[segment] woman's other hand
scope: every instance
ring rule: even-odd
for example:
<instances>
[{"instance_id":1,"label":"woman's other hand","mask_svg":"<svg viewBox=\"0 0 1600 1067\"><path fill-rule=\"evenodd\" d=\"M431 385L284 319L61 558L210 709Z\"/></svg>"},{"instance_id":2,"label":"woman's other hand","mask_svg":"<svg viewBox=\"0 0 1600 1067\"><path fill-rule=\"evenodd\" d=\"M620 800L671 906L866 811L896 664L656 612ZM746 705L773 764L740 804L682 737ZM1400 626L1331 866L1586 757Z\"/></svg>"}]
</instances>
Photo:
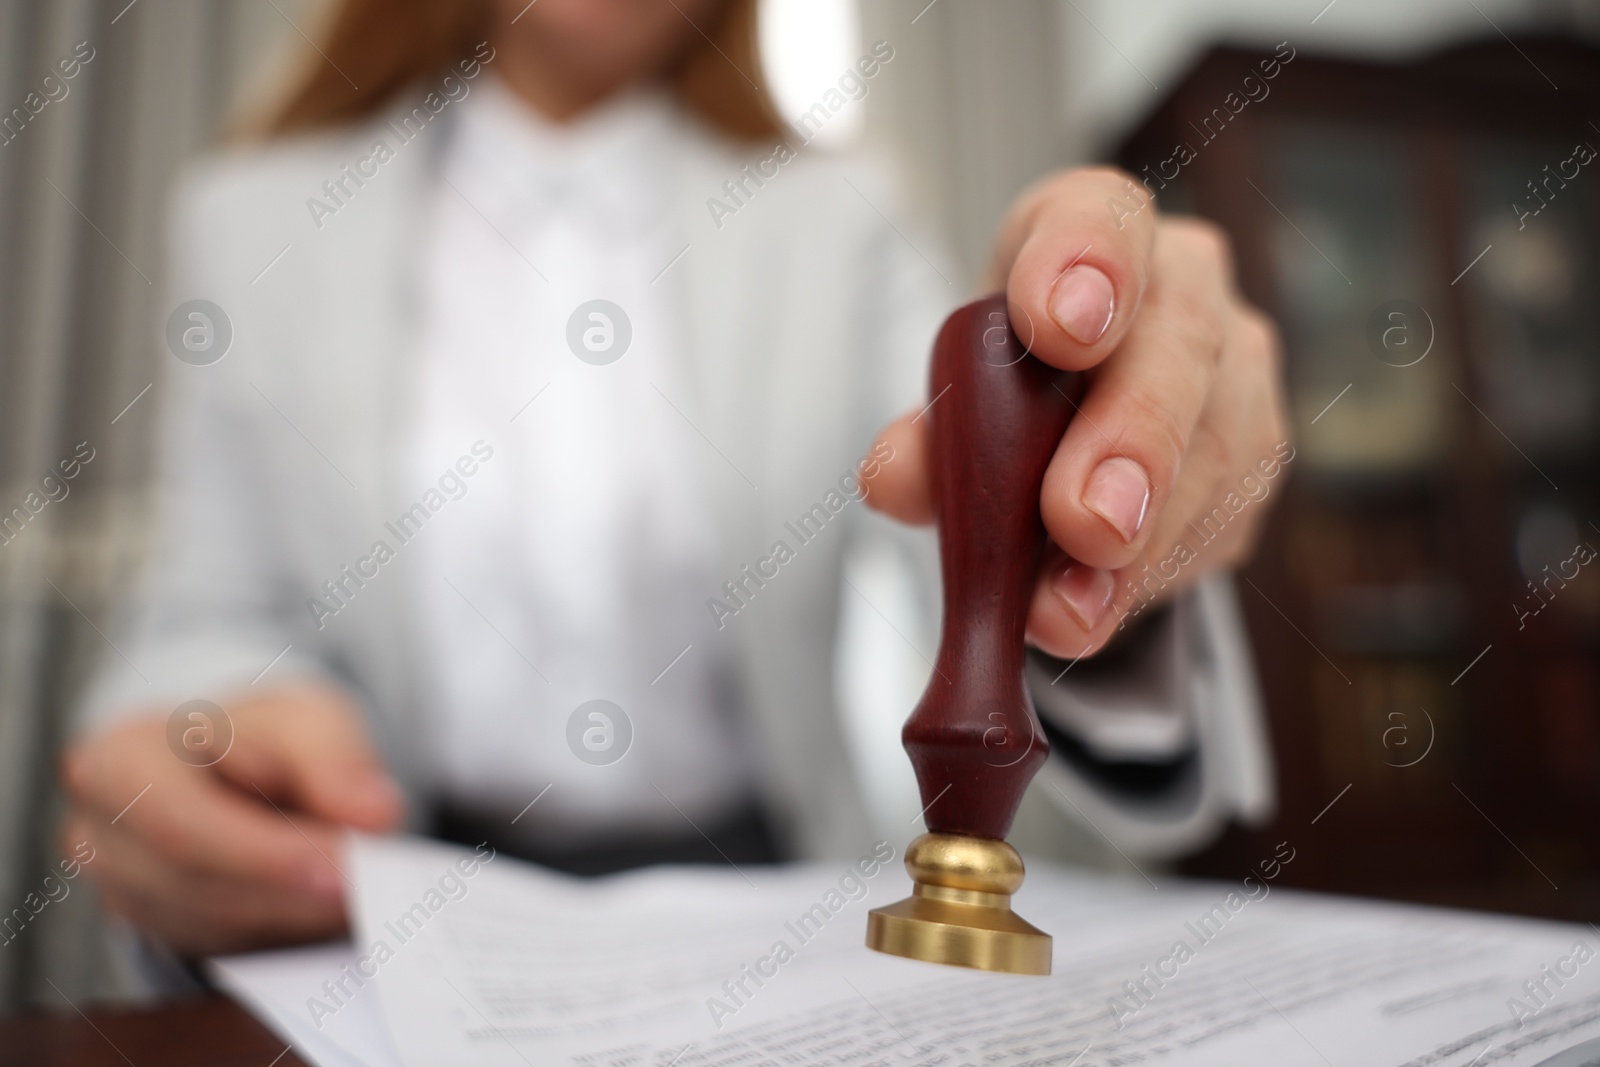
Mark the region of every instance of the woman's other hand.
<instances>
[{"instance_id":1,"label":"woman's other hand","mask_svg":"<svg viewBox=\"0 0 1600 1067\"><path fill-rule=\"evenodd\" d=\"M126 721L76 741L63 756L63 778L72 806L62 832L69 853L85 842L94 850L86 868L98 883L108 908L187 956L207 955L335 936L346 928L341 840L346 826L379 833L396 828L402 818L403 799L369 742L357 708L340 692L310 686L272 692L227 706L234 741L223 757L209 767L192 766L169 747L167 715L150 715Z\"/></svg>"}]
</instances>

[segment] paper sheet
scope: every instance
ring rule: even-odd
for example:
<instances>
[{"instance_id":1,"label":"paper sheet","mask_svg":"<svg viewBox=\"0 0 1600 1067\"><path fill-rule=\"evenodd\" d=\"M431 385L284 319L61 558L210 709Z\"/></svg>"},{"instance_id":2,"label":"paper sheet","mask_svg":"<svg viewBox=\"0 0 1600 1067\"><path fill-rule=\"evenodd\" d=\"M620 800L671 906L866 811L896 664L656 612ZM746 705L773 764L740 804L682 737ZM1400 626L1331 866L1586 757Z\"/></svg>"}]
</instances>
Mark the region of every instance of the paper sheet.
<instances>
[{"instance_id":1,"label":"paper sheet","mask_svg":"<svg viewBox=\"0 0 1600 1067\"><path fill-rule=\"evenodd\" d=\"M899 858L784 868L659 869L594 882L566 879L497 856L485 863L463 850L407 839L358 839L352 846L357 948L300 969L298 1002L284 980L272 995L279 1024L340 1047L343 1063L393 1064L360 1042L380 1004L388 1035L405 1066L567 1064L579 1067L724 1067L867 1064L1100 1067L1123 1063L1295 1067L1533 1065L1585 1039L1600 1037L1600 935L1588 927L1362 902L1280 890L1258 876L1247 883L1163 882L1160 889L1035 865L1014 904L1021 915L1055 935L1054 975L1044 978L983 974L884 956L862 948L866 911L910 891Z\"/></svg>"},{"instance_id":2,"label":"paper sheet","mask_svg":"<svg viewBox=\"0 0 1600 1067\"><path fill-rule=\"evenodd\" d=\"M394 1051L375 991L366 997L354 999L334 1017L310 1019L305 1005L310 998L326 996L321 984L340 974L343 967L359 959L352 943L340 943L214 959L208 962L212 978L306 1060L320 1067L404 1067Z\"/></svg>"}]
</instances>

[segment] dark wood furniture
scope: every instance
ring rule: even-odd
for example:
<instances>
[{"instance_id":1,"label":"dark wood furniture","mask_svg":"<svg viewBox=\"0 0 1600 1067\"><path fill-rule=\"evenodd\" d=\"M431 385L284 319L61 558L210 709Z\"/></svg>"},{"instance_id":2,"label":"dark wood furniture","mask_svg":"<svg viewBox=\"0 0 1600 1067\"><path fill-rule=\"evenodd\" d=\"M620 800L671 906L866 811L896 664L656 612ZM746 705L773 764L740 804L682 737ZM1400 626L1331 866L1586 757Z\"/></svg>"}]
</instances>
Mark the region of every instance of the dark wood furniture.
<instances>
[{"instance_id":1,"label":"dark wood furniture","mask_svg":"<svg viewBox=\"0 0 1600 1067\"><path fill-rule=\"evenodd\" d=\"M1284 878L1306 887L1573 919L1593 919L1600 903L1600 562L1581 559L1600 539L1600 159L1582 163L1581 143L1600 150L1600 53L1562 40L1506 40L1487 32L1484 41L1418 62L1388 65L1225 49L1211 52L1117 155L1132 174L1157 177L1163 206L1212 217L1233 235L1242 289L1281 323L1297 455L1256 561L1238 582L1269 710L1281 808L1263 831L1238 831L1187 865L1188 872L1233 878L1286 839L1299 856Z\"/></svg>"},{"instance_id":2,"label":"dark wood furniture","mask_svg":"<svg viewBox=\"0 0 1600 1067\"><path fill-rule=\"evenodd\" d=\"M0 1067L193 1067L306 1067L305 1062L233 1001L215 994L170 1002L147 1009L88 1008L82 1015L74 1009L65 1013L21 1015L0 1021Z\"/></svg>"}]
</instances>

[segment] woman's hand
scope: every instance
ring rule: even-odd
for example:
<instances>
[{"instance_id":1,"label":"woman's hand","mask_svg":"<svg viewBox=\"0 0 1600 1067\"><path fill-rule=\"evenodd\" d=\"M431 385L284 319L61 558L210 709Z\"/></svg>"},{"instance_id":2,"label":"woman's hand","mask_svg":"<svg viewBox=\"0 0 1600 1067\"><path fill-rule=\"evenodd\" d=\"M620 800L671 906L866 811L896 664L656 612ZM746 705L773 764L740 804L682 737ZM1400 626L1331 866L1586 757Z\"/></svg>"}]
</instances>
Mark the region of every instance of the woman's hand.
<instances>
[{"instance_id":1,"label":"woman's hand","mask_svg":"<svg viewBox=\"0 0 1600 1067\"><path fill-rule=\"evenodd\" d=\"M985 290L1005 289L1013 328L1035 355L1058 368L1087 370L1090 384L1045 476L1040 507L1050 538L1028 619L1028 640L1050 654L1068 658L1094 653L1112 637L1122 620L1190 585L1206 571L1235 566L1248 557L1266 509L1252 492L1290 456L1279 373L1280 351L1273 324L1236 293L1227 238L1214 224L1191 218L1159 216L1142 187L1117 170L1093 167L1050 176L1019 197L1001 227ZM923 435L927 422L911 411L882 431L898 457L869 482L869 503L903 522L926 523L933 518Z\"/></svg>"},{"instance_id":2,"label":"woman's hand","mask_svg":"<svg viewBox=\"0 0 1600 1067\"><path fill-rule=\"evenodd\" d=\"M62 832L69 854L85 841L94 849L86 868L99 884L108 910L126 918L185 955L207 955L334 936L346 928L344 874L339 870L344 826L379 832L396 828L402 815L402 798L367 739L358 711L345 696L328 689L307 687L270 693L226 708L235 732L231 749L211 767L190 766L169 747L165 714L133 719L78 741L64 754L63 777L73 807Z\"/></svg>"}]
</instances>

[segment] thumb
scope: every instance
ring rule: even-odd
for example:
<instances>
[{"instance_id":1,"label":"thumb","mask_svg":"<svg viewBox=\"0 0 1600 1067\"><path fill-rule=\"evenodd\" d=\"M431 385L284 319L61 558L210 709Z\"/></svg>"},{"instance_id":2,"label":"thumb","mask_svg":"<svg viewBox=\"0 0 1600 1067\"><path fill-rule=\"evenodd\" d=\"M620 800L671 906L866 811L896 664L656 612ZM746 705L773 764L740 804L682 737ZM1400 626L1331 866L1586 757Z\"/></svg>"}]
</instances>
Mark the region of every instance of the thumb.
<instances>
[{"instance_id":1,"label":"thumb","mask_svg":"<svg viewBox=\"0 0 1600 1067\"><path fill-rule=\"evenodd\" d=\"M907 412L884 428L879 434L869 458L887 455L888 459L880 463L863 461L860 470L868 506L903 523L921 525L932 523L935 517L928 468L926 432L927 420L922 417L931 405L918 411Z\"/></svg>"},{"instance_id":2,"label":"thumb","mask_svg":"<svg viewBox=\"0 0 1600 1067\"><path fill-rule=\"evenodd\" d=\"M304 693L272 700L269 705L240 709L235 716L250 721L239 729L239 761L230 769L226 758L217 765L217 770L249 772L254 779L243 784L288 797L299 810L335 823L373 832L390 831L402 822L404 803L401 791L387 771L354 707L343 696Z\"/></svg>"}]
</instances>

